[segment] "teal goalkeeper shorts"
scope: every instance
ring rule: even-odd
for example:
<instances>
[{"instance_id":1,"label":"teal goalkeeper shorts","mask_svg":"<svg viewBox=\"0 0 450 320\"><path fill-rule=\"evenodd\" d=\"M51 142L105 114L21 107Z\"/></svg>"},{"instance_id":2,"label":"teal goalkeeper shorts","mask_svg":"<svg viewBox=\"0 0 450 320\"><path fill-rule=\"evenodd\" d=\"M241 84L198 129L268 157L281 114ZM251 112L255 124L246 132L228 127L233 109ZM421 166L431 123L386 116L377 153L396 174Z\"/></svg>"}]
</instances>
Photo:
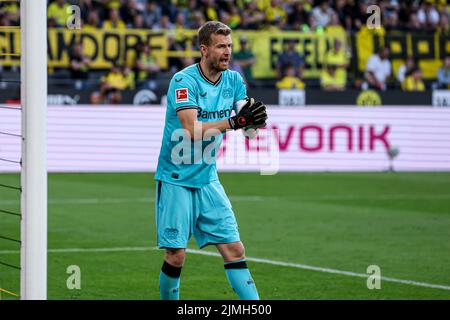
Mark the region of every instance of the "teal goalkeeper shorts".
<instances>
[{"instance_id":1,"label":"teal goalkeeper shorts","mask_svg":"<svg viewBox=\"0 0 450 320\"><path fill-rule=\"evenodd\" d=\"M202 248L211 244L216 244L236 242L240 240L237 223L232 208L231 204L223 188L219 181L214 181L199 188L191 188L160 181L156 181L156 196L155 200L156 210L157 244L159 248L187 248L188 242L193 234L199 247Z\"/></svg>"}]
</instances>

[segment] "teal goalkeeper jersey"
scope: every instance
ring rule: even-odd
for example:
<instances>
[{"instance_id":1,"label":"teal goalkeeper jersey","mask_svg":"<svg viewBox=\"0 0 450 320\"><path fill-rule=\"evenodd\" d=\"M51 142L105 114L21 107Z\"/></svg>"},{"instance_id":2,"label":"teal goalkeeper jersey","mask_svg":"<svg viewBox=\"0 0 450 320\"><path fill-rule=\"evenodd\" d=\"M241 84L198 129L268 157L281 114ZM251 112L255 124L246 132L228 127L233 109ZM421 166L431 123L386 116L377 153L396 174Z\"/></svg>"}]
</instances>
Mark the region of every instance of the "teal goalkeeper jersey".
<instances>
[{"instance_id":1,"label":"teal goalkeeper jersey","mask_svg":"<svg viewBox=\"0 0 450 320\"><path fill-rule=\"evenodd\" d=\"M246 87L240 74L234 71L227 70L223 72L215 83L211 82L203 73L199 64L194 64L175 74L171 79L167 95L167 105L163 137L155 179L178 185L194 188L199 188L206 184L218 179L215 158L223 138L223 133L211 137L209 141L191 141L182 130L182 126L177 114L180 110L189 109L196 109L198 122L214 122L230 118L232 111L236 112L236 102L247 98Z\"/></svg>"}]
</instances>

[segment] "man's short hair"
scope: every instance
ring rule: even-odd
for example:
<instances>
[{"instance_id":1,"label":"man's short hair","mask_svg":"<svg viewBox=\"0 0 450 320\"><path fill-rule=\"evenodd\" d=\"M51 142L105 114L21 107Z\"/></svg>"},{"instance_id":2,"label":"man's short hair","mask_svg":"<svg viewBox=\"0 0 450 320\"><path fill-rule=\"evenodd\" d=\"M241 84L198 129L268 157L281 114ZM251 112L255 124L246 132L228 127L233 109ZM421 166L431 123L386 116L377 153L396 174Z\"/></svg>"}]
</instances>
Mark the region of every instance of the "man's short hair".
<instances>
[{"instance_id":1,"label":"man's short hair","mask_svg":"<svg viewBox=\"0 0 450 320\"><path fill-rule=\"evenodd\" d=\"M231 29L226 25L218 21L209 21L199 28L198 33L198 37L199 45L206 45L206 46L210 45L211 41L211 35L214 34L218 34L227 36L231 34Z\"/></svg>"}]
</instances>

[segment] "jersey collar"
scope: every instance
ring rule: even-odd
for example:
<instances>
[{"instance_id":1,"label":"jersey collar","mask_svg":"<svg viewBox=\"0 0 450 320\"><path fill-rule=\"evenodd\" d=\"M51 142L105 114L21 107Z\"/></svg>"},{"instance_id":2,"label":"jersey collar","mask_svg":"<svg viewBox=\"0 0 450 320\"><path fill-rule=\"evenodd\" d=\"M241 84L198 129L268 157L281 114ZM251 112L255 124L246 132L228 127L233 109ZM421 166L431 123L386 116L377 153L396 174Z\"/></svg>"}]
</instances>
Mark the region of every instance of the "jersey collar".
<instances>
[{"instance_id":1,"label":"jersey collar","mask_svg":"<svg viewBox=\"0 0 450 320\"><path fill-rule=\"evenodd\" d=\"M220 74L219 78L214 82L208 79L204 73L203 72L201 68L200 63L197 63L197 68L200 74L205 81L212 85L216 86L221 82L222 76L222 71Z\"/></svg>"}]
</instances>

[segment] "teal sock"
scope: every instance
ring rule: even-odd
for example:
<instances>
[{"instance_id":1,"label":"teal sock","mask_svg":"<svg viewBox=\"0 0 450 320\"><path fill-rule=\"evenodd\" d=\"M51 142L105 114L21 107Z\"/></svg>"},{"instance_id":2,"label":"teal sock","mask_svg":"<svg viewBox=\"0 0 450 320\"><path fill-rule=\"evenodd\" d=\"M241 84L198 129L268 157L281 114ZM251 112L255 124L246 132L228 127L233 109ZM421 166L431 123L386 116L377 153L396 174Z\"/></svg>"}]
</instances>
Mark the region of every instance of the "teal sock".
<instances>
[{"instance_id":1,"label":"teal sock","mask_svg":"<svg viewBox=\"0 0 450 320\"><path fill-rule=\"evenodd\" d=\"M177 267L170 265L165 260L163 266L160 272L159 278L160 300L179 300L179 293L180 281L181 267Z\"/></svg>"},{"instance_id":2,"label":"teal sock","mask_svg":"<svg viewBox=\"0 0 450 320\"><path fill-rule=\"evenodd\" d=\"M225 263L225 269L226 275L231 286L241 300L259 300L259 296L256 287L249 271L245 260L235 261L236 262Z\"/></svg>"}]
</instances>

